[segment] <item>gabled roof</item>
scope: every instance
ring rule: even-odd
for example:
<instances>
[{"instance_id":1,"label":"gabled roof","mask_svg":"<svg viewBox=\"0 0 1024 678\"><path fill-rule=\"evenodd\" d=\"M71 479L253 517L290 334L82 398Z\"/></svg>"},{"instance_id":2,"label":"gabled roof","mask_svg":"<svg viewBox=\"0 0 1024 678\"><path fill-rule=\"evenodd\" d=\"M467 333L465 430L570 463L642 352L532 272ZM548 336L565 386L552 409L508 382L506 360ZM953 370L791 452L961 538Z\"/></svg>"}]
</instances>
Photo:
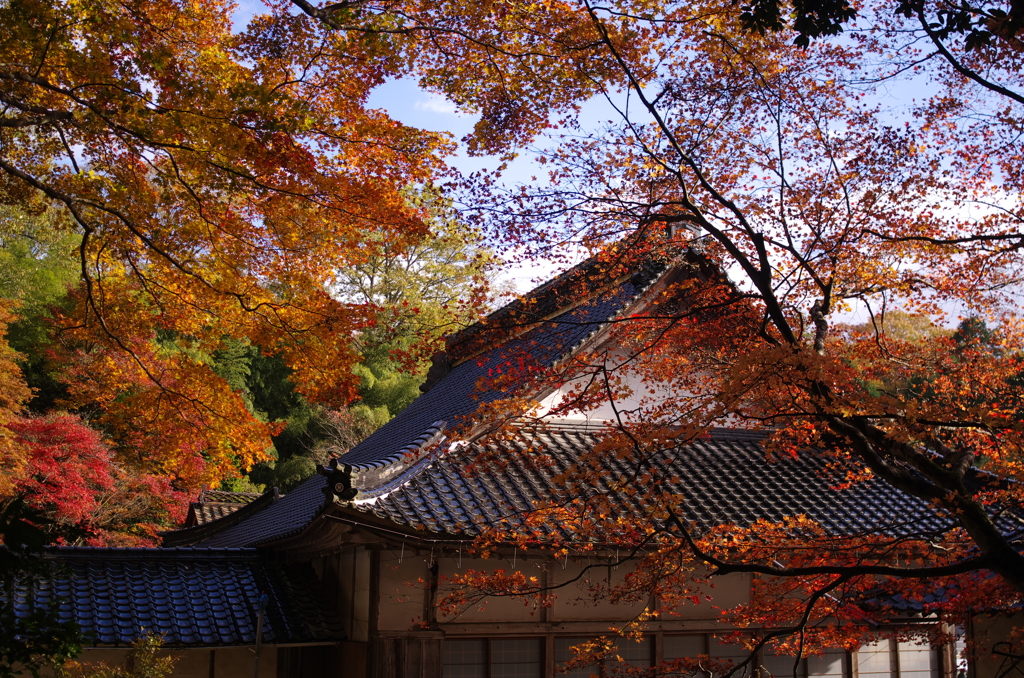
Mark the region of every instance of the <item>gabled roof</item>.
<instances>
[{"instance_id":1,"label":"gabled roof","mask_svg":"<svg viewBox=\"0 0 1024 678\"><path fill-rule=\"evenodd\" d=\"M326 477L315 475L305 481L278 501L240 523L202 540L198 544L205 547L220 548L255 547L298 532L307 525L324 507L325 501L323 490L326 486Z\"/></svg>"},{"instance_id":2,"label":"gabled roof","mask_svg":"<svg viewBox=\"0 0 1024 678\"><path fill-rule=\"evenodd\" d=\"M395 417L339 459L358 471L398 467L459 424L468 422L480 405L509 397L507 390L485 387L489 378L515 364L547 368L574 354L612 320L627 313L643 301L644 294L676 268L690 268L692 252L647 257L629 267L621 259L602 266L599 258L588 260L461 333L447 343L451 358L431 387ZM314 476L271 506L243 522L201 542L203 546L224 547L260 546L298 533L324 508L325 477Z\"/></svg>"},{"instance_id":3,"label":"gabled roof","mask_svg":"<svg viewBox=\"0 0 1024 678\"><path fill-rule=\"evenodd\" d=\"M666 259L647 259L634 269L623 269L620 263L600 265L591 259L545 284L448 340L446 354L450 367L441 379L394 418L341 457L340 461L357 469L379 467L402 458L419 448L424 437L431 437L439 427L451 429L456 423L462 423L482 405L508 396L500 387L486 387L485 382L512 368L526 364L545 369L571 355L613 319L626 313L638 303L645 292L670 269L672 262Z\"/></svg>"},{"instance_id":4,"label":"gabled roof","mask_svg":"<svg viewBox=\"0 0 1024 678\"><path fill-rule=\"evenodd\" d=\"M495 444L484 423L471 419L479 406L508 396L490 380L510 364L549 367L600 340L601 329L652 300L651 288L691 275L708 275L698 254L686 251L678 260L652 258L635 265L631 272L586 262L449 340L446 355L439 360L426 392L395 418L339 459L356 470L353 485L360 490L352 504L324 504L325 477L314 475L287 496L250 518L203 541L202 545L222 547L280 545L287 549L323 534L321 526L337 518L379 530L384 523L411 535L417 528L462 538L561 498L555 478L596 446L602 430L577 421L521 429L517 438L504 436ZM680 444L669 441L653 460L672 479L667 489L684 500L685 518L700 530L723 524L748 525L759 519L774 521L803 514L832 534L845 536L930 534L950 529L954 520L925 503L874 478L840 491L835 487L846 482L846 471L811 453L770 460L761 434L738 430L716 430L708 437ZM643 493L616 497L618 514L642 516L648 507ZM601 492L611 480L632 471L610 458L591 491ZM475 441L451 450L446 437L462 421L476 424L475 434L459 428L459 438ZM1000 520L1005 531L1020 530L1024 525L1020 516L1005 514Z\"/></svg>"},{"instance_id":5,"label":"gabled roof","mask_svg":"<svg viewBox=\"0 0 1024 678\"><path fill-rule=\"evenodd\" d=\"M507 343L491 349L454 367L444 378L381 428L341 457L341 462L358 469L378 467L398 460L418 447L417 440L441 421L449 428L472 414L481 405L507 396L505 392L496 388L479 390L478 384L497 375L510 365L521 365L527 360L540 367L548 367L577 348L634 298L637 289L627 281L607 295L585 303L551 321L545 322Z\"/></svg>"},{"instance_id":6,"label":"gabled roof","mask_svg":"<svg viewBox=\"0 0 1024 678\"><path fill-rule=\"evenodd\" d=\"M491 313L483 319L464 329L446 337L445 355L450 365L455 365L498 345L506 344L538 323L548 320L596 296L606 296L620 284L628 280L639 294L643 292L664 273L673 262L681 259L688 251L680 249L673 243L659 242L659 252L634 252L630 247L649 247L649 242L639 241L616 248L585 260Z\"/></svg>"},{"instance_id":7,"label":"gabled roof","mask_svg":"<svg viewBox=\"0 0 1024 678\"><path fill-rule=\"evenodd\" d=\"M267 594L262 642L274 644L318 644L343 640L343 632L333 612L323 603L325 597L313 569L307 565L288 565L266 562L252 549L126 549L65 547L46 550L47 573L29 585L22 581L15 586L12 604L17 616L27 615L32 609L44 609L54 600L58 601L60 621L74 620L81 626L89 646L126 646L143 634L161 634L166 647L191 646L252 646L256 639L257 607L261 592ZM0 604L7 603L0 593Z\"/></svg>"}]
</instances>

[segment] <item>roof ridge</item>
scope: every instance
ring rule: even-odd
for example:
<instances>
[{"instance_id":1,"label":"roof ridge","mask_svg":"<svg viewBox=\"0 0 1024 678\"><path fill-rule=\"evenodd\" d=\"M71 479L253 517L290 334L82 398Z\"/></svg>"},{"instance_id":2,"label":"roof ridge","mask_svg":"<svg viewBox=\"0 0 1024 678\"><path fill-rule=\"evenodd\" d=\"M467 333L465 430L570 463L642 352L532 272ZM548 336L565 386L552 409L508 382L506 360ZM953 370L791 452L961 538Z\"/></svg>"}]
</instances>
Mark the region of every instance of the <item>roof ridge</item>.
<instances>
[{"instance_id":1,"label":"roof ridge","mask_svg":"<svg viewBox=\"0 0 1024 678\"><path fill-rule=\"evenodd\" d=\"M652 267L660 268L661 273L688 251L688 247L669 242L669 247L656 250L633 250L640 240L615 243L520 296L477 322L447 337L443 354L450 368L492 347L497 342L485 341L486 335L497 333L504 344L535 326L570 311L600 294L628 280L633 280L638 288L647 288L661 276L649 274ZM582 289L561 289L575 282L587 282L596 278L596 283ZM617 275L602 278L594 275L614 273L616 268L621 268ZM502 325L503 319L512 321Z\"/></svg>"},{"instance_id":2,"label":"roof ridge","mask_svg":"<svg viewBox=\"0 0 1024 678\"><path fill-rule=\"evenodd\" d=\"M553 364L557 364L572 357L585 345L606 329L612 321L633 310L646 293L672 268L672 263L677 262L678 257L661 261L649 259L645 261L640 270L634 272L630 279L634 287L633 293L623 304L602 320L594 323L592 331L580 339L566 350L560 358L555 360Z\"/></svg>"},{"instance_id":3,"label":"roof ridge","mask_svg":"<svg viewBox=\"0 0 1024 678\"><path fill-rule=\"evenodd\" d=\"M352 484L358 491L354 502L375 500L400 486L432 461L445 453L432 454L438 450L434 445L444 441L443 431L446 425L445 420L437 420L411 443L378 462L359 465L351 465L354 472Z\"/></svg>"},{"instance_id":4,"label":"roof ridge","mask_svg":"<svg viewBox=\"0 0 1024 678\"><path fill-rule=\"evenodd\" d=\"M572 276L583 271L584 268L594 264L597 257L593 255L525 293L510 302L488 314L483 318L464 328L446 337L446 351L450 352L470 335L483 329L490 320L494 320L511 313L526 303L531 296L540 294L564 282Z\"/></svg>"},{"instance_id":5,"label":"roof ridge","mask_svg":"<svg viewBox=\"0 0 1024 678\"><path fill-rule=\"evenodd\" d=\"M230 490L216 490L204 489L201 494L205 498L201 501L218 501L209 498L216 495L224 495L235 496L245 498L257 498L263 495L265 492L228 491Z\"/></svg>"},{"instance_id":6,"label":"roof ridge","mask_svg":"<svg viewBox=\"0 0 1024 678\"><path fill-rule=\"evenodd\" d=\"M105 547L83 546L48 546L43 549L43 558L61 560L90 560L100 556L105 560L175 560L182 559L191 561L202 560L251 560L259 556L256 548L222 547L196 547L188 546L166 547Z\"/></svg>"},{"instance_id":7,"label":"roof ridge","mask_svg":"<svg viewBox=\"0 0 1024 678\"><path fill-rule=\"evenodd\" d=\"M410 457L416 454L416 461L424 454L429 447L443 438L442 433L448 423L444 420L435 421L409 443L403 446L383 459L373 462L348 464L356 471L369 471L373 469L384 469L398 462L415 462Z\"/></svg>"}]
</instances>

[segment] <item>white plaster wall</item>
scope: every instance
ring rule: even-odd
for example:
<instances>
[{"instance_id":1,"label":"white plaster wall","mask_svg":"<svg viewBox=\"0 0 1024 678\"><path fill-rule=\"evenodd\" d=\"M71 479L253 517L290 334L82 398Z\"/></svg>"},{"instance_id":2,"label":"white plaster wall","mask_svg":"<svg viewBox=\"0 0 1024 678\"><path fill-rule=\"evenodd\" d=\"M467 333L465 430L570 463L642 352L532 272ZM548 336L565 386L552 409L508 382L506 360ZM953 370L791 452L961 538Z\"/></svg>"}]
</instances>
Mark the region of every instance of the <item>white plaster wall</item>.
<instances>
[{"instance_id":1,"label":"white plaster wall","mask_svg":"<svg viewBox=\"0 0 1024 678\"><path fill-rule=\"evenodd\" d=\"M441 625L521 625L526 633L545 624L601 623L608 625L630 620L652 603L645 599L613 604L599 594L606 593L608 586L621 583L632 570L628 564L615 568L599 565L575 581L589 563L599 564L597 560L571 559L567 561L540 557L517 558L514 570L509 559L497 558L486 559L470 558L446 553L436 556L440 578L437 597L441 598L453 588L449 577L472 570L492 572L497 569L522 572L526 577L535 577L541 585L553 586L554 603L549 610L538 608L533 601L520 598L487 597L453 615L437 616ZM381 592L379 626L384 631L412 630L422 624L430 572L431 556L426 552L414 553L411 549L402 554L396 551L382 551ZM694 592L700 596L698 604L686 604L674 609L664 609L658 601L652 601L661 611L661 622L671 627L673 622L688 628L693 622L718 620L719 609L749 602L751 581L749 574L735 574L715 579L714 585L703 585ZM597 598L591 590L593 586L599 591Z\"/></svg>"},{"instance_id":2,"label":"white plaster wall","mask_svg":"<svg viewBox=\"0 0 1024 678\"><path fill-rule=\"evenodd\" d=\"M538 609L535 601L527 598L499 597L492 596L475 603L458 614L440 618L439 622L476 623L536 623L543 620L542 610ZM510 574L516 571L522 572L525 577L536 577L539 582L543 582L544 573L543 560L535 558L530 560L518 558L514 569L509 561L502 559L481 559L459 558L443 558L439 563L440 587L439 595L444 596L446 587L451 591L450 577L457 574L463 574L469 570L492 572L501 568Z\"/></svg>"},{"instance_id":3,"label":"white plaster wall","mask_svg":"<svg viewBox=\"0 0 1024 678\"><path fill-rule=\"evenodd\" d=\"M614 408L606 398L600 406L584 411L572 411L562 414L551 414L552 410L561 404L567 394L591 382L592 377L586 376L570 381L540 401L534 415L554 421L564 420L576 422L585 421L596 424L616 421L616 410L624 421L635 421L638 415L632 412L639 407L648 408L662 402L667 398L680 398L691 394L687 391L670 389L664 381L654 384L644 383L633 369L628 369L617 372L622 378L621 384L616 389L626 388L629 394L616 397ZM609 350L606 344L599 351L608 350L607 364L609 368L631 361L630 357L617 350Z\"/></svg>"},{"instance_id":4,"label":"white plaster wall","mask_svg":"<svg viewBox=\"0 0 1024 678\"><path fill-rule=\"evenodd\" d=\"M253 678L254 654L250 648L227 648L216 650L214 678ZM276 678L276 647L261 647L259 670L259 678Z\"/></svg>"},{"instance_id":5,"label":"white plaster wall","mask_svg":"<svg viewBox=\"0 0 1024 678\"><path fill-rule=\"evenodd\" d=\"M553 560L550 566L552 584L563 586L554 591L555 599L552 611L552 620L560 623L583 621L623 622L633 618L648 606L649 599L612 603L604 599L595 599L595 592L601 596L610 587L621 584L632 568L626 565L612 568L599 564L597 560L578 560L571 558L566 561ZM588 570L584 571L588 565L594 565Z\"/></svg>"},{"instance_id":6,"label":"white plaster wall","mask_svg":"<svg viewBox=\"0 0 1024 678\"><path fill-rule=\"evenodd\" d=\"M399 551L382 551L380 570L380 598L378 618L378 628L382 631L397 631L410 630L423 622L424 602L424 588L429 580L428 553L417 553L410 548L403 553Z\"/></svg>"},{"instance_id":7,"label":"white plaster wall","mask_svg":"<svg viewBox=\"0 0 1024 678\"><path fill-rule=\"evenodd\" d=\"M80 663L87 664L98 664L102 663L111 667L122 666L125 660L128 650L126 649L84 649L74 660ZM47 677L53 675L53 670L45 666L40 674Z\"/></svg>"},{"instance_id":8,"label":"white plaster wall","mask_svg":"<svg viewBox=\"0 0 1024 678\"><path fill-rule=\"evenodd\" d=\"M1014 615L978 615L973 618L969 630L969 639L973 645L969 661L969 678L997 678L1002 675L1012 676L1017 670L1013 669L1014 659L1005 656L993 655L992 650L997 643L1008 642L1010 646L999 646L1001 651L1018 655L1024 652L1024 615L1019 613Z\"/></svg>"},{"instance_id":9,"label":"white plaster wall","mask_svg":"<svg viewBox=\"0 0 1024 678\"><path fill-rule=\"evenodd\" d=\"M198 649L171 653L176 659L172 678L210 678L210 657L215 651ZM267 678L276 673L276 660L269 672L261 671L261 675ZM226 650L221 650L215 654L217 659L227 661ZM222 673L216 670L221 667L215 666L215 678L225 678ZM267 653L261 651L261 665L266 661ZM250 659L250 676L252 672Z\"/></svg>"},{"instance_id":10,"label":"white plaster wall","mask_svg":"<svg viewBox=\"0 0 1024 678\"><path fill-rule=\"evenodd\" d=\"M675 608L662 608L662 619L666 620L679 619L717 619L719 614L716 608L727 609L737 605L749 603L752 581L751 575L742 573L737 573L714 578L712 584L698 586L694 593L700 596L700 604L687 603Z\"/></svg>"},{"instance_id":11,"label":"white plaster wall","mask_svg":"<svg viewBox=\"0 0 1024 678\"><path fill-rule=\"evenodd\" d=\"M349 640L364 642L368 641L371 612L371 590L372 563L371 554L368 550L362 549L354 553L348 563L351 568L350 576L352 584L350 595L352 609Z\"/></svg>"},{"instance_id":12,"label":"white plaster wall","mask_svg":"<svg viewBox=\"0 0 1024 678\"><path fill-rule=\"evenodd\" d=\"M329 604L335 609L341 622L346 638L356 642L368 642L369 630L372 562L370 552L362 546L341 552L326 558L314 561L314 566L320 572Z\"/></svg>"},{"instance_id":13,"label":"white plaster wall","mask_svg":"<svg viewBox=\"0 0 1024 678\"><path fill-rule=\"evenodd\" d=\"M594 424L617 421L616 411L624 422L637 421L638 415L633 411L640 407L649 408L669 397L676 398L686 394L675 394L663 388L650 388L632 380L627 381L630 391L629 395L616 397L614 408L606 399L599 407L583 411L570 411L559 414L551 414L552 410L561 404L565 396L587 380L582 379L568 383L543 399L538 405L535 416L544 417L552 421L565 421L578 422L583 421Z\"/></svg>"}]
</instances>

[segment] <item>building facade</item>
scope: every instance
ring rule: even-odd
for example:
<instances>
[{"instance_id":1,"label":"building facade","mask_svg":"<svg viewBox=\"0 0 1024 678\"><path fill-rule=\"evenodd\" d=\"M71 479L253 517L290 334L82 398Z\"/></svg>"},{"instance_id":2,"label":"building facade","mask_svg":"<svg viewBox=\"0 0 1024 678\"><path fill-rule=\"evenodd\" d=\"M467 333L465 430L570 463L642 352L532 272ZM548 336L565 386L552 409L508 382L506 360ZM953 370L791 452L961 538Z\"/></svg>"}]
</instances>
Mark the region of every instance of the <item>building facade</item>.
<instances>
[{"instance_id":1,"label":"building facade","mask_svg":"<svg viewBox=\"0 0 1024 678\"><path fill-rule=\"evenodd\" d=\"M197 543L212 548L258 548L289 562L312 564L343 627L347 644L339 659L354 675L381 678L519 677L613 675L670 660L707 656L710 674L725 661L746 659L744 649L723 639L732 629L722 623L720 610L748 601L753 581L749 574L724 576L695 603L668 609L656 598L614 603L592 593L632 574L635 562L621 557L614 543L586 546L557 557L541 548L497 547L486 561L472 557L471 539L495 524L514 523L536 506L559 497L558 476L596 446L609 417L598 408L565 414L554 405L571 383L525 393L537 405L520 424L494 429L504 400L524 396L501 377L526 364L534 371L551 368L582 352L615 352L611 328L620 320L679 300L665 298L664 291L684 279L708 280L717 274L696 251L687 250L622 269L591 259L449 340L446 351L436 356L422 396L373 435L340 457L335 465L251 517ZM689 498L687 519L703 527L805 515L832 531L889 533L945 527L927 504L873 480L841 494L834 491L838 472L811 454L769 462L759 432L722 429L684 445L667 442L657 461L677 479L673 491ZM959 672L952 646L932 647L908 641L882 640L851 653L840 649L803 660L759 654L747 669L763 674L850 678L950 678ZM556 595L544 606L515 597L488 597L457 609L442 606L463 573L497 568L522 573ZM602 664L559 673L573 657L573 648L651 611L656 613L642 640L611 639L617 647ZM893 629L935 624L928 617L911 609L892 619ZM646 519L642 495L623 500L614 510L639 521ZM630 472L609 462L604 478Z\"/></svg>"}]
</instances>

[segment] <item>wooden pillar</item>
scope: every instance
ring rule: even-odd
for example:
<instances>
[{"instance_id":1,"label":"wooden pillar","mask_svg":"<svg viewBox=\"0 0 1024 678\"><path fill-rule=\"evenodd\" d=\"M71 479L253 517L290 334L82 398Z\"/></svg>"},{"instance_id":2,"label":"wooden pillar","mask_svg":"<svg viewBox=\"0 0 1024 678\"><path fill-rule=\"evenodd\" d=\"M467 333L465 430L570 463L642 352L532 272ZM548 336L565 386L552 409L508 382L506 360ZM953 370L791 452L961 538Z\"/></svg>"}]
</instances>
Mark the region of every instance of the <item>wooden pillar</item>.
<instances>
[{"instance_id":1,"label":"wooden pillar","mask_svg":"<svg viewBox=\"0 0 1024 678\"><path fill-rule=\"evenodd\" d=\"M428 628L433 629L438 629L437 608L436 610L439 575L439 558L429 566L428 582L424 594L424 609L422 617Z\"/></svg>"},{"instance_id":2,"label":"wooden pillar","mask_svg":"<svg viewBox=\"0 0 1024 678\"><path fill-rule=\"evenodd\" d=\"M414 635L378 637L376 641L376 673L373 678L442 678L442 637L440 633L434 633L418 633Z\"/></svg>"},{"instance_id":3,"label":"wooden pillar","mask_svg":"<svg viewBox=\"0 0 1024 678\"><path fill-rule=\"evenodd\" d=\"M390 665L386 668L384 663L388 662L387 649L382 645L379 633L380 577L381 559L380 548L370 547L370 577L368 635L369 656L367 658L367 678L374 678L393 675L385 672L385 669L394 670Z\"/></svg>"}]
</instances>

